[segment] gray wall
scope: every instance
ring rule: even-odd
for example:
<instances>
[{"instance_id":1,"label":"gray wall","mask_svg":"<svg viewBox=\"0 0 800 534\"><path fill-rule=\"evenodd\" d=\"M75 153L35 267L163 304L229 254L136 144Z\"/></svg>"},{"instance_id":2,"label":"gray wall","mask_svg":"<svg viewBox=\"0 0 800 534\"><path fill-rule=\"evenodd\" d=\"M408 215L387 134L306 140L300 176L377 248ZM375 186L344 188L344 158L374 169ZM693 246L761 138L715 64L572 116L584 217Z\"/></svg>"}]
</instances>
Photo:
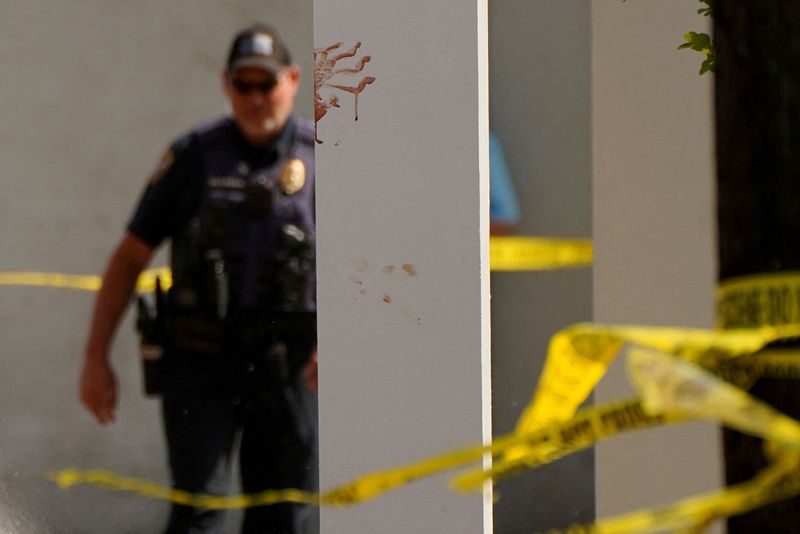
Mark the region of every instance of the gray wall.
<instances>
[{"instance_id":1,"label":"gray wall","mask_svg":"<svg viewBox=\"0 0 800 534\"><path fill-rule=\"evenodd\" d=\"M517 234L564 237L591 237L591 213L590 0L490 0L490 124L502 142L524 215ZM548 339L558 330L574 322L592 319L592 282L590 269L551 272L494 273L492 277L493 425L495 436L509 432L533 393L546 353ZM591 451L519 476L497 485L499 500L495 506L495 531L499 534L527 534L592 519L594 510L593 460Z\"/></svg>"},{"instance_id":2,"label":"gray wall","mask_svg":"<svg viewBox=\"0 0 800 534\"><path fill-rule=\"evenodd\" d=\"M148 176L168 142L195 123L214 117L225 108L218 78L232 33L255 20L266 20L281 28L307 76L299 104L305 116L311 115L312 0L241 0L123 1L77 0L68 2L5 0L0 5L0 62L5 70L0 85L0 270L45 271L99 275ZM106 469L163 482L167 481L157 402L143 398L130 316L122 326L112 355L121 383L121 398L117 423L102 429L79 407L76 384L93 295L56 289L3 287L0 309L4 370L0 375L0 530L4 532L137 533L158 531L168 509L164 503L86 487L61 492L43 477L50 470L68 467Z\"/></svg>"},{"instance_id":3,"label":"gray wall","mask_svg":"<svg viewBox=\"0 0 800 534\"><path fill-rule=\"evenodd\" d=\"M593 2L593 112L595 275L595 320L602 322L711 327L715 284L715 254L713 212L713 131L710 76L698 77L701 54L676 50L687 30L703 31L709 20L697 15L697 0L661 0L649 2ZM602 516L660 504L720 486L718 428L709 422L670 426L616 438L597 446L597 511ZM629 396L629 388L619 361L599 386L596 395L598 403Z\"/></svg>"}]
</instances>

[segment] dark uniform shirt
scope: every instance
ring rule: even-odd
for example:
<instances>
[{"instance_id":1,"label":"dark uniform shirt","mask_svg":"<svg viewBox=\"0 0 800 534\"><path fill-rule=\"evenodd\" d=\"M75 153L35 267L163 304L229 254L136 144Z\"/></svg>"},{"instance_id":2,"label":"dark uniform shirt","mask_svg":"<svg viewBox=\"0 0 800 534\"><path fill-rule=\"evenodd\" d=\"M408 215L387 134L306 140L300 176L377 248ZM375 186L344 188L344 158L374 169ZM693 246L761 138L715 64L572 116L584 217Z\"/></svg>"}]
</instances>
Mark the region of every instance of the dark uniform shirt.
<instances>
[{"instance_id":1,"label":"dark uniform shirt","mask_svg":"<svg viewBox=\"0 0 800 534\"><path fill-rule=\"evenodd\" d=\"M171 298L182 306L229 317L256 311L315 311L313 255L314 217L314 133L310 123L292 117L277 139L265 146L255 148L247 143L232 118L226 117L197 128L173 143L150 181L128 227L130 232L156 248L167 237L172 240L172 266L175 291Z\"/></svg>"}]
</instances>

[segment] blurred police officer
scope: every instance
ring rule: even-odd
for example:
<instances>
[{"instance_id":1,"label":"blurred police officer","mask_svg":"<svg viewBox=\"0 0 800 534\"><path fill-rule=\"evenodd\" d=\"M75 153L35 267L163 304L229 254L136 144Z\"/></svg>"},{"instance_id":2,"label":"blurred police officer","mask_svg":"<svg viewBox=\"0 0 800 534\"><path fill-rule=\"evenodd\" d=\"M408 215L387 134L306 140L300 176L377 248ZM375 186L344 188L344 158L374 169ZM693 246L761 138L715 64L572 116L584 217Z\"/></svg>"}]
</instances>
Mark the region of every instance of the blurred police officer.
<instances>
[{"instance_id":1,"label":"blurred police officer","mask_svg":"<svg viewBox=\"0 0 800 534\"><path fill-rule=\"evenodd\" d=\"M278 34L269 26L258 24L239 32L233 42L221 81L233 114L192 130L171 145L150 180L125 234L111 258L95 306L80 382L80 400L102 425L114 420L118 387L108 354L113 334L133 293L137 278L164 239L171 239L173 283L168 295L167 331L161 375L163 416L174 487L194 493L226 494L232 448L238 443L243 491L248 494L278 488L313 489L314 424L308 417L308 389L315 386L315 311L313 257L314 203L313 126L291 115L301 73ZM308 510L298 504L281 504L246 509L242 532L299 533ZM224 520L221 511L173 505L168 532L221 532Z\"/></svg>"}]
</instances>

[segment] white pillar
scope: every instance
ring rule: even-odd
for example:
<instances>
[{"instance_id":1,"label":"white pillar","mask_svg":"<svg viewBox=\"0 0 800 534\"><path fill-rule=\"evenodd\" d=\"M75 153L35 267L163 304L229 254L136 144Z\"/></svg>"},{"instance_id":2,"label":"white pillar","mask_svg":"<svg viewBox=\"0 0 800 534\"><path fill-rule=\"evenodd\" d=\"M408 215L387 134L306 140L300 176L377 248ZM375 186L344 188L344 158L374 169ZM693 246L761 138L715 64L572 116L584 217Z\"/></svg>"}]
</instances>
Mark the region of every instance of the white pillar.
<instances>
[{"instance_id":1,"label":"white pillar","mask_svg":"<svg viewBox=\"0 0 800 534\"><path fill-rule=\"evenodd\" d=\"M686 31L705 31L709 20L696 14L699 4L694 0L662 0L651 2L593 2L593 140L595 275L594 283L595 321L711 328L715 281L712 114L711 97L712 76L698 76L701 54L676 49ZM597 513L600 517L664 503L721 486L719 431L715 424L689 423L619 437L598 446L596 450ZM621 366L617 364L599 387L594 401L598 404L631 394Z\"/></svg>"},{"instance_id":2,"label":"white pillar","mask_svg":"<svg viewBox=\"0 0 800 534\"><path fill-rule=\"evenodd\" d=\"M314 0L315 49L344 43L327 55L329 59L361 42L353 57L341 59L333 68L357 68L361 59L371 56L359 73L339 73L325 80L326 84L365 88L358 96L358 121L354 121L355 94L328 86L319 95L327 104L336 95L339 107L331 106L317 126L321 143L316 151L320 370L320 478L323 491L365 472L408 462L463 445L480 443L491 435L489 387L487 65L486 0ZM422 481L355 508L321 510L321 529L324 534L380 533L491 532L491 503L486 496L453 494L443 477Z\"/></svg>"}]
</instances>

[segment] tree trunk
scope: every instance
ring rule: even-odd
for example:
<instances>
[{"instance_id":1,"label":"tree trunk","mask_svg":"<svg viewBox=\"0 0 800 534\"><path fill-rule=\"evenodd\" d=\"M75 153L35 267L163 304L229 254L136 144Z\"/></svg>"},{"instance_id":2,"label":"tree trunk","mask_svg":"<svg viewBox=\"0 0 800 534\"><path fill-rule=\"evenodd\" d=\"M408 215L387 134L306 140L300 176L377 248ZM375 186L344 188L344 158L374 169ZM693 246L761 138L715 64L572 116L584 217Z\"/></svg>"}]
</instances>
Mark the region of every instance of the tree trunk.
<instances>
[{"instance_id":1,"label":"tree trunk","mask_svg":"<svg viewBox=\"0 0 800 534\"><path fill-rule=\"evenodd\" d=\"M716 77L719 255L719 280L723 281L738 276L771 272L800 270L800 0L721 0L714 3L714 36L717 54ZM800 497L730 519L729 534L800 532ZM724 436L727 483L732 484L752 478L767 462L762 453L762 441L725 429ZM782 380L761 380L750 391L790 416L800 419L800 383Z\"/></svg>"}]
</instances>

